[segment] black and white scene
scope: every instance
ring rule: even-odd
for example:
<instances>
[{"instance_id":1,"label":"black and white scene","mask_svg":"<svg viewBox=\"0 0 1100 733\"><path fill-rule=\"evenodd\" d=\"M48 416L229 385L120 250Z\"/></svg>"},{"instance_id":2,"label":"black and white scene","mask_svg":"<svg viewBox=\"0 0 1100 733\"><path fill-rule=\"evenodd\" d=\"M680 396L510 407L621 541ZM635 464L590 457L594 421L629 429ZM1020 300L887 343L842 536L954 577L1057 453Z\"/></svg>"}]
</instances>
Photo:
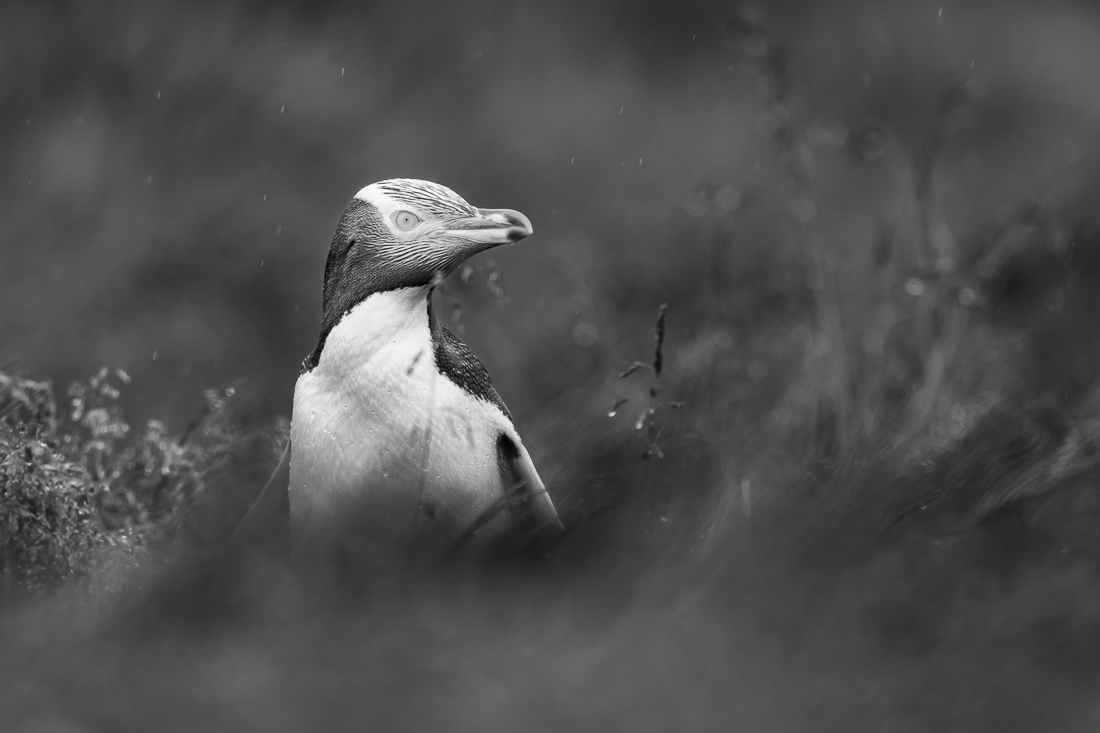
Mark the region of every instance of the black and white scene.
<instances>
[{"instance_id":1,"label":"black and white scene","mask_svg":"<svg viewBox=\"0 0 1100 733\"><path fill-rule=\"evenodd\" d=\"M1089 0L318 1L22 0L5 4L0 27L0 729L14 733L241 731L424 731L1083 732L1100 730L1100 5Z\"/></svg>"}]
</instances>

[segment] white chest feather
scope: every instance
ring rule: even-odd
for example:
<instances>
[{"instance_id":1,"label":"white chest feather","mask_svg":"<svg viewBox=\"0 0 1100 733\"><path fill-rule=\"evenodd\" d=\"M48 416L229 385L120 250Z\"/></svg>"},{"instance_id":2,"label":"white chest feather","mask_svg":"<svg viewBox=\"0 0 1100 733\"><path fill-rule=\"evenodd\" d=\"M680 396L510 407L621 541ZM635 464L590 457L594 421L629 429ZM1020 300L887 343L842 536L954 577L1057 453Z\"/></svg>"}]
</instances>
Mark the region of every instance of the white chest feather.
<instances>
[{"instance_id":1,"label":"white chest feather","mask_svg":"<svg viewBox=\"0 0 1100 733\"><path fill-rule=\"evenodd\" d=\"M373 294L345 315L329 334L316 368L301 376L296 384L291 436L290 501L295 545L322 541L335 532L355 532L371 543L401 542L426 532L452 540L477 519L503 492L496 451L501 432L519 442L511 423L496 406L473 397L437 371L427 313L425 287Z\"/></svg>"}]
</instances>

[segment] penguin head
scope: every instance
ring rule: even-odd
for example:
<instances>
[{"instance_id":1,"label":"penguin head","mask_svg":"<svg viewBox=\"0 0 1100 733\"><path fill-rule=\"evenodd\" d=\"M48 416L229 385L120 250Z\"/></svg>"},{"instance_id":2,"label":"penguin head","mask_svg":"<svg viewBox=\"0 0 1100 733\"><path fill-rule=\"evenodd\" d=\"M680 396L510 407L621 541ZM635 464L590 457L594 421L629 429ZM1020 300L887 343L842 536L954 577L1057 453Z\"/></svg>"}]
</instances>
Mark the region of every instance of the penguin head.
<instances>
[{"instance_id":1,"label":"penguin head","mask_svg":"<svg viewBox=\"0 0 1100 733\"><path fill-rule=\"evenodd\" d=\"M388 229L388 233L379 244L392 243L400 250L445 274L473 254L498 245L513 243L530 235L533 230L527 217L516 211L505 209L480 209L473 207L451 189L431 182L409 179L391 179L369 185L361 190L354 199L373 207Z\"/></svg>"},{"instance_id":2,"label":"penguin head","mask_svg":"<svg viewBox=\"0 0 1100 733\"><path fill-rule=\"evenodd\" d=\"M429 284L446 276L472 255L495 246L516 242L533 233L530 221L521 213L505 209L480 209L473 207L449 188L431 182L408 179L391 179L365 186L350 202L338 226L330 249L325 278L326 299L340 291L350 291L359 300L375 292Z\"/></svg>"},{"instance_id":3,"label":"penguin head","mask_svg":"<svg viewBox=\"0 0 1100 733\"><path fill-rule=\"evenodd\" d=\"M323 296L322 343L328 331L353 307L375 293L414 287L430 286L452 272L469 257L489 248L518 241L533 233L531 223L525 215L513 210L475 208L449 188L432 182L410 179L390 179L368 185L359 191L349 204L336 229L326 261Z\"/></svg>"}]
</instances>

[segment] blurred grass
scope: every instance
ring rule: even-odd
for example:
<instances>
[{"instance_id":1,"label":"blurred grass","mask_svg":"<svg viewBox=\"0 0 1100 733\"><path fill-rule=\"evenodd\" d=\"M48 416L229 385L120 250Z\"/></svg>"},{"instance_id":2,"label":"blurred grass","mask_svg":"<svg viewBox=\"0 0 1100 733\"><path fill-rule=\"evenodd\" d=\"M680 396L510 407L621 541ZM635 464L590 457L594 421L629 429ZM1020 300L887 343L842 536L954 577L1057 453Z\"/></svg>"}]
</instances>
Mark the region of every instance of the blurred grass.
<instances>
[{"instance_id":1,"label":"blurred grass","mask_svg":"<svg viewBox=\"0 0 1100 733\"><path fill-rule=\"evenodd\" d=\"M83 383L48 419L3 408L4 485L19 507L57 494L29 477L44 465L75 481L74 507L91 485L104 497L76 532L39 534L52 559L5 555L0 706L12 730L150 729L567 728L814 730L1089 730L1097 727L1100 632L1097 466L1100 267L1095 203L1100 186L1100 18L1089 3L874 3L853 1L762 5L534 3L264 5L65 3L16 8L0 30L0 299L0 360L28 378ZM463 337L488 365L573 533L547 558L412 580L381 599L317 590L265 563L227 568L214 551L263 479L301 358L315 339L324 251L345 201L365 182L398 175L440 180L478 205L517 207L535 222L534 238L476 261L438 297L461 306ZM668 303L661 388L651 370L617 378L634 361L652 359L654 313ZM93 393L119 409L97 424L69 419L71 400ZM133 376L116 400L85 379L104 363ZM153 500L163 465L177 481L166 506ZM126 558L99 549L121 531L133 538ZM11 567L50 572L22 579Z\"/></svg>"}]
</instances>

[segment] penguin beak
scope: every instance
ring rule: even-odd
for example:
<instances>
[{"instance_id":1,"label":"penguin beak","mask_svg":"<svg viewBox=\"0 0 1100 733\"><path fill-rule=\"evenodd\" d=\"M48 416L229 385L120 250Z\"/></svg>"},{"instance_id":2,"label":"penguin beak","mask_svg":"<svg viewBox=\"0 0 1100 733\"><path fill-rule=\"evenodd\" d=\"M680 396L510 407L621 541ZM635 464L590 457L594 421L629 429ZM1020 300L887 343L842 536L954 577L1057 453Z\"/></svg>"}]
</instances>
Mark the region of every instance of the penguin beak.
<instances>
[{"instance_id":1,"label":"penguin beak","mask_svg":"<svg viewBox=\"0 0 1100 733\"><path fill-rule=\"evenodd\" d=\"M478 216L470 217L453 221L447 226L446 233L490 247L517 242L533 233L533 229L530 220L520 212L507 209L478 209Z\"/></svg>"}]
</instances>

